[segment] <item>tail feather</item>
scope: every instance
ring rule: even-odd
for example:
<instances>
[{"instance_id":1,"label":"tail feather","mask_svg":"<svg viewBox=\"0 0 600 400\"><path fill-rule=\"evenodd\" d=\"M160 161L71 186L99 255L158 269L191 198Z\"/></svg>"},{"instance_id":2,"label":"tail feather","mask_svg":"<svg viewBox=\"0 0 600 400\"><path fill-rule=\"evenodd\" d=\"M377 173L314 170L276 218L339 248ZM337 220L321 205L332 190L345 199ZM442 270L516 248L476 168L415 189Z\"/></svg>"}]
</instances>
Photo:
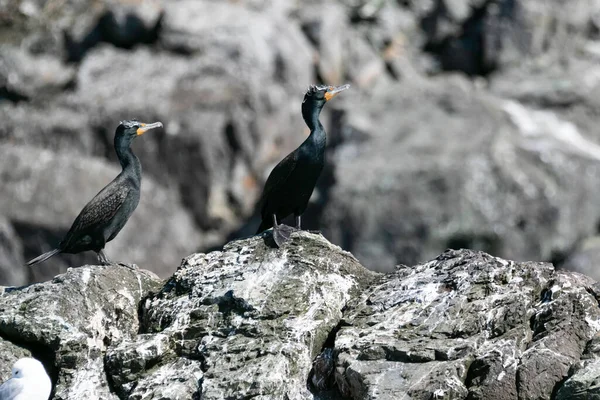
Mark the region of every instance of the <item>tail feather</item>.
<instances>
[{"instance_id":1,"label":"tail feather","mask_svg":"<svg viewBox=\"0 0 600 400\"><path fill-rule=\"evenodd\" d=\"M54 249L41 255L27 262L26 266L32 266L42 262L61 252L61 250L59 249Z\"/></svg>"}]
</instances>

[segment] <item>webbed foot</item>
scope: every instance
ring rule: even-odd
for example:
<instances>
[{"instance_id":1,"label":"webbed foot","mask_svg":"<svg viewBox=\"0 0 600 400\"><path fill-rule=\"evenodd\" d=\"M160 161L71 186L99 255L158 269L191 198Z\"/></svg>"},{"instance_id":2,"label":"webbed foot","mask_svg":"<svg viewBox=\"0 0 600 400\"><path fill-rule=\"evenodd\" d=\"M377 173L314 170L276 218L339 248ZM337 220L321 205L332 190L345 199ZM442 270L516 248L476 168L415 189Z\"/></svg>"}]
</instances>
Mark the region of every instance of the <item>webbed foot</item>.
<instances>
[{"instance_id":1,"label":"webbed foot","mask_svg":"<svg viewBox=\"0 0 600 400\"><path fill-rule=\"evenodd\" d=\"M112 262L107 256L103 249L102 249L97 253L98 257L98 260L101 266L102 265L106 266L110 265L112 265L116 264Z\"/></svg>"},{"instance_id":2,"label":"webbed foot","mask_svg":"<svg viewBox=\"0 0 600 400\"><path fill-rule=\"evenodd\" d=\"M277 247L281 248L286 242L290 240L291 236L291 233L295 231L294 228L283 224L279 224L273 228L273 238Z\"/></svg>"}]
</instances>

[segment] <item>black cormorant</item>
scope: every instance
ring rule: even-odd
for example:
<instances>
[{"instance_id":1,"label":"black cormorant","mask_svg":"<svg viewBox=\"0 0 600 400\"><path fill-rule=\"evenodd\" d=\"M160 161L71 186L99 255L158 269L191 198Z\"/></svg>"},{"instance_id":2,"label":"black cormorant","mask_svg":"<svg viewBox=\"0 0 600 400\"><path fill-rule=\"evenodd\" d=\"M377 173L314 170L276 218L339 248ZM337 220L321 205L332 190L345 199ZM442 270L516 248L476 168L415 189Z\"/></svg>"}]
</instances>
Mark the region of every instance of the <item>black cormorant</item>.
<instances>
[{"instance_id":1,"label":"black cormorant","mask_svg":"<svg viewBox=\"0 0 600 400\"><path fill-rule=\"evenodd\" d=\"M277 164L268 177L260 200L262 221L257 234L273 226L273 238L279 247L289 238L290 232L277 222L293 213L296 220L296 228L301 230L301 216L306 208L319 176L324 166L324 159L326 143L326 133L318 118L325 103L342 91L349 88L349 84L337 87L331 86L311 86L306 93L302 105L302 116L311 133L301 145Z\"/></svg>"},{"instance_id":2,"label":"black cormorant","mask_svg":"<svg viewBox=\"0 0 600 400\"><path fill-rule=\"evenodd\" d=\"M141 165L138 159L130 148L133 139L151 129L163 126L161 122L146 124L131 119L120 123L116 130L114 141L115 151L122 167L121 173L105 187L85 206L76 219L68 232L57 248L41 255L29 261L26 265L30 266L44 261L58 253L68 253L73 254L91 250L97 252L100 263L105 264L111 264L103 250L106 243L112 240L124 226L138 204L140 197L141 173Z\"/></svg>"}]
</instances>

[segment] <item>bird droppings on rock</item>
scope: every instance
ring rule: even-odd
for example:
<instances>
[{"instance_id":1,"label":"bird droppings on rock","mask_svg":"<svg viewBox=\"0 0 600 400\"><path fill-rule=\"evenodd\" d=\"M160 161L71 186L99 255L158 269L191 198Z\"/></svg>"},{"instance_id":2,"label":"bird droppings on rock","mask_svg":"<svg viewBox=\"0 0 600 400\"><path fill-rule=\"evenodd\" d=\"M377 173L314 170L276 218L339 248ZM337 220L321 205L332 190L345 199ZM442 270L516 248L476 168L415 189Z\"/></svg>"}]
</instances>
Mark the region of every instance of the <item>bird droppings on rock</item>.
<instances>
[{"instance_id":1,"label":"bird droppings on rock","mask_svg":"<svg viewBox=\"0 0 600 400\"><path fill-rule=\"evenodd\" d=\"M306 399L397 399L400 393L407 399L449 398L454 399L585 398L595 393L594 380L600 378L598 365L600 318L595 281L580 274L555 270L550 264L509 261L471 250L451 250L426 263L411 267L401 266L394 272L384 275L366 271L351 254L310 232L295 232L283 249L270 248L261 235L228 243L222 251L189 255L166 283L140 270L118 267L86 266L70 270L52 281L0 294L0 349L19 358L25 349L46 351L56 377L56 400L76 400L86 392L99 399L212 399L244 397ZM7 378L7 371L0 370L0 378Z\"/></svg>"}]
</instances>

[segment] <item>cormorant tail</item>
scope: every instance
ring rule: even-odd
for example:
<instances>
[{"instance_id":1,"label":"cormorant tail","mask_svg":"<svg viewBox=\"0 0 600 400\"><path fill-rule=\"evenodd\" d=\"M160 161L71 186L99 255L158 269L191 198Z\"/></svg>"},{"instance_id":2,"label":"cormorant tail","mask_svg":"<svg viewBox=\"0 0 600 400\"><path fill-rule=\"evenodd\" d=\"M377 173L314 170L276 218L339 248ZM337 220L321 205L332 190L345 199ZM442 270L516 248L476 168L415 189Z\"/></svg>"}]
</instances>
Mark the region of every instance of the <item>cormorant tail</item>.
<instances>
[{"instance_id":1,"label":"cormorant tail","mask_svg":"<svg viewBox=\"0 0 600 400\"><path fill-rule=\"evenodd\" d=\"M258 234L272 227L272 221L268 220L269 219L265 220L263 219L256 233L257 234Z\"/></svg>"},{"instance_id":2,"label":"cormorant tail","mask_svg":"<svg viewBox=\"0 0 600 400\"><path fill-rule=\"evenodd\" d=\"M32 266L42 262L61 252L61 250L59 249L54 249L41 255L27 262L26 266Z\"/></svg>"}]
</instances>

